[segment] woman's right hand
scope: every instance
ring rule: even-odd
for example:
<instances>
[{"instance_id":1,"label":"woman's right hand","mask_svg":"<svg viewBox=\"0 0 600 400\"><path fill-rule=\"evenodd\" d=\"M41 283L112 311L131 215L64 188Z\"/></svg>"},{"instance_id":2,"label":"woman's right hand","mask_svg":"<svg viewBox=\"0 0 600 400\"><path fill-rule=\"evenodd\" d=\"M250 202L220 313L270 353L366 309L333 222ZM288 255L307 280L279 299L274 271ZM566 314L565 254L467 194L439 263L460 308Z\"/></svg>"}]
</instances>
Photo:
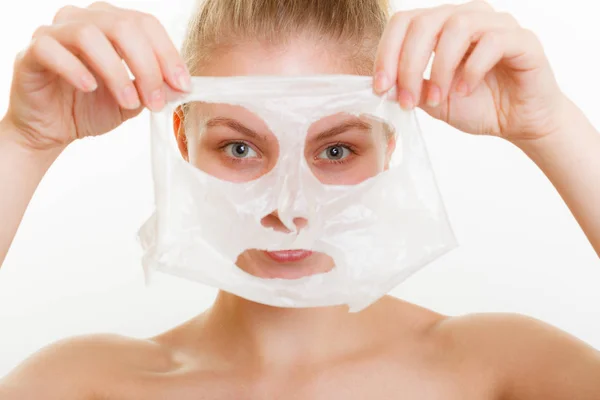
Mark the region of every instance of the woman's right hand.
<instances>
[{"instance_id":1,"label":"woman's right hand","mask_svg":"<svg viewBox=\"0 0 600 400\"><path fill-rule=\"evenodd\" d=\"M190 86L190 76L184 63L164 28L154 16L135 11L122 9L100 2L85 8L67 6L58 11L51 26L42 26L35 32L28 48L19 54L15 62L9 107L3 122L11 125L19 141L34 149L50 149L63 148L75 139L102 134L112 130L128 119L139 114L144 105L154 111L160 110L172 92L186 92ZM131 80L123 61L136 79Z\"/></svg>"}]
</instances>

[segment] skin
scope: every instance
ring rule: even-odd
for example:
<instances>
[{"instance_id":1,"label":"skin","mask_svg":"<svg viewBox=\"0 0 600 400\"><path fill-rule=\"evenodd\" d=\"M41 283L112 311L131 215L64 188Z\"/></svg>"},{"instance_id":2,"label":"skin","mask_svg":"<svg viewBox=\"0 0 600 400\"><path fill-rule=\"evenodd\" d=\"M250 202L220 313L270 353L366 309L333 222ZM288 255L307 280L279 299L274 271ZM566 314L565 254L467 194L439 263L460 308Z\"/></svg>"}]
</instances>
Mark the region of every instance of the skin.
<instances>
[{"instance_id":1,"label":"skin","mask_svg":"<svg viewBox=\"0 0 600 400\"><path fill-rule=\"evenodd\" d=\"M350 314L341 307L293 310L264 306L221 292L211 310L162 335L144 340L105 335L69 339L53 344L32 356L0 382L0 399L199 399L281 398L290 399L364 398L582 400L600 399L600 354L590 346L546 324L523 316L494 314L448 317L387 296L359 314ZM560 92L537 38L517 25L510 16L494 12L486 3L479 1L459 6L446 6L395 14L380 43L374 72L376 89L384 90L397 84L400 104L407 109L416 105L468 134L497 134L513 143L538 164L563 197L596 250L600 252L600 189L586 183L600 180L600 137L578 108ZM0 260L4 257L36 185L63 148L77 138L104 133L140 112L142 105L159 110L170 91L186 90L185 75L175 73L183 64L152 17L98 3L88 9L67 8L57 15L57 24L39 30L31 46L16 60L10 107L0 126L0 186L6 195L0 209ZM249 48L234 48L212 60L204 75L344 73L348 67L340 64L334 46L318 46L299 36L288 51L276 51L257 43ZM128 103L121 95L130 82L124 78L122 66L103 64L118 55L114 52L94 60L106 38L116 43L135 76L136 99ZM432 49L437 53L430 81L420 78ZM90 69L66 49L75 47ZM152 97L158 87L164 95Z\"/></svg>"}]
</instances>

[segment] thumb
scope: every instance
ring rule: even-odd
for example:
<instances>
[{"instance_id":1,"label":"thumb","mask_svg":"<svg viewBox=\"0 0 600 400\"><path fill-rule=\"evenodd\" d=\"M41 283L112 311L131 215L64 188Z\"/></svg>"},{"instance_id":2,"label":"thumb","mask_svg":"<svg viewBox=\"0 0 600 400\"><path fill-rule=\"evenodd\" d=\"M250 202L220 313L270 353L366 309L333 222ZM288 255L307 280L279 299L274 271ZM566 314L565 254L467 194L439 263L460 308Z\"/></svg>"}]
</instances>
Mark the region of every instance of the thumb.
<instances>
[{"instance_id":1,"label":"thumb","mask_svg":"<svg viewBox=\"0 0 600 400\"><path fill-rule=\"evenodd\" d=\"M446 121L448 120L449 98L444 99L436 106L432 106L427 103L427 96L431 83L428 79L424 79L421 90L421 96L419 100L418 107L434 118L441 120Z\"/></svg>"}]
</instances>

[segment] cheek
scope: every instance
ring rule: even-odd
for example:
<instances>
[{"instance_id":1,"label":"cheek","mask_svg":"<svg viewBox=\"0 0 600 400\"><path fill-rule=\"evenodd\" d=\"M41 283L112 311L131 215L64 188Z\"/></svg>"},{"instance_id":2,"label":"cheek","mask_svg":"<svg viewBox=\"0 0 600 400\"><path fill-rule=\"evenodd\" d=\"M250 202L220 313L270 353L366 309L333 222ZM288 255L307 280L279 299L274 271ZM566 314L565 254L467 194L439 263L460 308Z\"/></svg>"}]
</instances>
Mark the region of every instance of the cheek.
<instances>
[{"instance_id":1,"label":"cheek","mask_svg":"<svg viewBox=\"0 0 600 400\"><path fill-rule=\"evenodd\" d=\"M372 151L367 155L360 157L359 161L347 178L347 184L358 184L381 173L384 169L384 159L378 151Z\"/></svg>"},{"instance_id":2,"label":"cheek","mask_svg":"<svg viewBox=\"0 0 600 400\"><path fill-rule=\"evenodd\" d=\"M384 170L384 158L381 153L373 148L372 150L362 155L355 155L352 160L344 164L332 164L320 168L315 166L311 167L314 174L317 179L324 184L329 185L355 185L379 174Z\"/></svg>"},{"instance_id":3,"label":"cheek","mask_svg":"<svg viewBox=\"0 0 600 400\"><path fill-rule=\"evenodd\" d=\"M225 154L225 151L219 147L218 143L214 143L208 140L204 140L191 137L188 141L188 147L189 163L206 173L221 180L237 183L249 182L262 176L272 169L274 163L276 163L269 151L263 158L249 162L238 162Z\"/></svg>"}]
</instances>

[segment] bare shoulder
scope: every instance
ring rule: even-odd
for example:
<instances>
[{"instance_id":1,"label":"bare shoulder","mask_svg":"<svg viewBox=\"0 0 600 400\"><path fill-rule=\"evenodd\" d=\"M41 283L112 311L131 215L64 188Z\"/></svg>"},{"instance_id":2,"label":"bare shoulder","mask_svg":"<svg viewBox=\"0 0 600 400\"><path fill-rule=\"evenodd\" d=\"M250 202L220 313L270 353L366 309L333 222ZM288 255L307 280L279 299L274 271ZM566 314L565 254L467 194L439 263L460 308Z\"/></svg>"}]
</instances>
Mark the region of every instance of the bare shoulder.
<instances>
[{"instance_id":1,"label":"bare shoulder","mask_svg":"<svg viewBox=\"0 0 600 400\"><path fill-rule=\"evenodd\" d=\"M460 359L476 359L483 365L488 365L493 369L503 393L503 398L552 399L578 399L583 400L600 398L600 352L588 344L565 332L549 324L533 318L516 314L475 314L465 316L444 318L433 329L434 335L445 349Z\"/></svg>"},{"instance_id":2,"label":"bare shoulder","mask_svg":"<svg viewBox=\"0 0 600 400\"><path fill-rule=\"evenodd\" d=\"M62 340L47 346L31 356L7 376L0 381L0 400L8 399L15 400L37 398L52 399L87 399L97 396L96 391L108 383L112 386L118 385L122 382L133 382L137 379L123 379L133 376L167 371L172 368L173 362L170 351L152 340L135 339L117 335L106 334L76 337ZM127 388L121 388L120 392L127 392Z\"/></svg>"}]
</instances>

